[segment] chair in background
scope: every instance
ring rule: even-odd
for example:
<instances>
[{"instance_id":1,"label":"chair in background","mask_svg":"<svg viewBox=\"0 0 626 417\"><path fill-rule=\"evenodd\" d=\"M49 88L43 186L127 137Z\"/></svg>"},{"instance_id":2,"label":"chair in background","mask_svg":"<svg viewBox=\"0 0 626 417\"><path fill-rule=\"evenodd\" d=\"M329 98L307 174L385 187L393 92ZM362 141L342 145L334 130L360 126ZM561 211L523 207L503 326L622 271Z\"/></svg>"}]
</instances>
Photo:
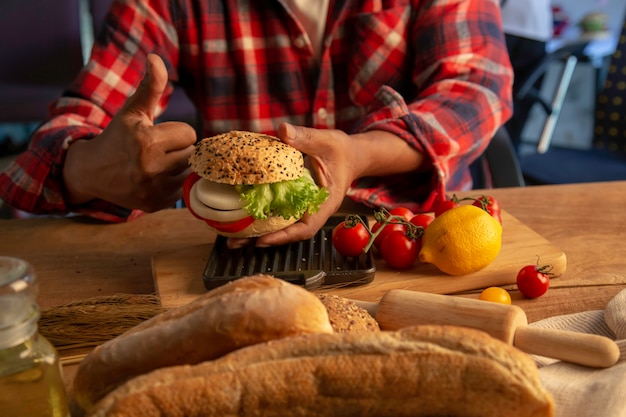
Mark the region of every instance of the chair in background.
<instances>
[{"instance_id":1,"label":"chair in background","mask_svg":"<svg viewBox=\"0 0 626 417\"><path fill-rule=\"evenodd\" d=\"M546 118L537 147L538 153L543 153L547 150L552 138L570 85L578 62L586 58L584 52L590 41L583 40L575 42L568 43L548 54L540 61L532 72L522 81L514 99L515 108L524 107L529 108L538 103L545 113ZM558 78L558 82L552 96L548 98L543 96L541 90L541 81L553 63L561 63L562 67ZM523 126L512 127L509 123L509 133L513 135L514 142L519 141Z\"/></svg>"},{"instance_id":2,"label":"chair in background","mask_svg":"<svg viewBox=\"0 0 626 417\"><path fill-rule=\"evenodd\" d=\"M626 98L626 26L624 26L615 54L612 56L605 84L597 96L594 122L595 126L591 149L578 149L558 147L550 143L567 89L560 89L561 85L557 88L551 103L544 99L538 92L528 88L516 96L515 100L532 100L540 104L547 117L536 152L519 155L520 165L527 184L557 184L620 180L626 180L626 120L623 115L626 108L622 100ZM566 67L570 56L574 63L580 58L580 49L575 49L562 56L551 56L550 59L565 59ZM547 66L537 68L535 76L539 76L545 73ZM571 79L566 73L562 78ZM533 81L528 79L529 84Z\"/></svg>"},{"instance_id":3,"label":"chair in background","mask_svg":"<svg viewBox=\"0 0 626 417\"><path fill-rule=\"evenodd\" d=\"M492 188L515 187L523 187L525 184L516 150L508 132L504 126L497 130L495 134L482 156L473 163L470 169L474 183L474 188Z\"/></svg>"}]
</instances>

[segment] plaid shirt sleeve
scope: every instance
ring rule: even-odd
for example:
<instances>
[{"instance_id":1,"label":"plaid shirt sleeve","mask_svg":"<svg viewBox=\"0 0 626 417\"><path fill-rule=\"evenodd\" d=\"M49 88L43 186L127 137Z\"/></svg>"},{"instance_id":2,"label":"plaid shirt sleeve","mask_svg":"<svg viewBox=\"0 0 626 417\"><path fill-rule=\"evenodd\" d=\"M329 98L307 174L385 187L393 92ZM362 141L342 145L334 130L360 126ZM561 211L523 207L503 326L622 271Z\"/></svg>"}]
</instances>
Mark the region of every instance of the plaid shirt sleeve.
<instances>
[{"instance_id":1,"label":"plaid shirt sleeve","mask_svg":"<svg viewBox=\"0 0 626 417\"><path fill-rule=\"evenodd\" d=\"M38 129L32 137L28 150L17 158L0 176L0 197L17 209L36 214L57 214L80 213L111 222L123 221L141 215L141 211L124 208L102 200L95 200L79 207L68 206L64 197L62 172L66 151L76 139L89 139L99 135L126 100L134 91L143 75L147 54L152 51L167 58L169 68L176 64L171 58L177 56L176 46L172 39L172 26L165 24L170 18L168 2L157 2L150 8L140 2L114 2L107 19L106 30L101 33L89 62L65 93L50 108L51 118ZM170 85L163 98L164 104L173 89ZM162 21L157 20L157 16L162 16Z\"/></svg>"},{"instance_id":2,"label":"plaid shirt sleeve","mask_svg":"<svg viewBox=\"0 0 626 417\"><path fill-rule=\"evenodd\" d=\"M74 140L94 137L103 130L141 80L148 52L159 54L165 62L172 82L179 82L199 109L205 137L233 129L273 133L282 120L321 129L340 129L350 133L375 129L392 132L426 155L429 162L419 171L402 175L356 180L348 196L374 207L404 205L416 211L428 211L447 191L469 187L471 183L467 167L485 148L494 131L510 117L512 75L502 34L499 10L496 0L362 0L330 0L324 47L319 63L300 27L279 1L251 2L239 9L231 2L180 0L115 0L104 29L98 37L90 62L51 111L51 119L35 133L28 151L0 175L0 197L17 208L33 213L64 213L77 211L110 221L122 221L139 213L98 200L80 207L68 207L63 195L62 168L66 151ZM171 86L162 99L162 108L168 103Z\"/></svg>"},{"instance_id":3,"label":"plaid shirt sleeve","mask_svg":"<svg viewBox=\"0 0 626 417\"><path fill-rule=\"evenodd\" d=\"M356 130L382 129L396 134L424 153L429 160L428 168L406 175L378 178L358 179L350 193L352 197L373 206L407 206L416 211L432 211L437 203L447 197L446 191L471 189L470 164L483 152L494 133L511 116L511 97L512 73L502 33L499 9L495 1L433 1L426 7L419 8L419 19L413 21L409 37L418 45L419 53L415 56L412 77L417 90L415 96L408 96L386 86L372 91L373 86L363 85L362 92L377 91L367 115L360 120ZM365 64L372 67L371 71L379 71L390 62L377 62L377 56L371 55ZM380 42L386 42L381 35Z\"/></svg>"}]
</instances>

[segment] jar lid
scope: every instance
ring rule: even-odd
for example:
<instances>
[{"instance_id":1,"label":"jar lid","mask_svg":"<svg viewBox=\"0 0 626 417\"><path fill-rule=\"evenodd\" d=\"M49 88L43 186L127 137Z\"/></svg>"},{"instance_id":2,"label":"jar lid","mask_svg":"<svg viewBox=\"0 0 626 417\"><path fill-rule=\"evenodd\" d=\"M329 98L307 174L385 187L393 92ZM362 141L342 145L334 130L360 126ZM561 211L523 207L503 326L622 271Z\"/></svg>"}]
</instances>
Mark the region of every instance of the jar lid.
<instances>
[{"instance_id":1,"label":"jar lid","mask_svg":"<svg viewBox=\"0 0 626 417\"><path fill-rule=\"evenodd\" d=\"M38 315L38 308L36 302L36 295L37 289L35 276L29 263L21 259L10 257L0 256L0 337L2 346L14 344L30 336L35 331Z\"/></svg>"},{"instance_id":2,"label":"jar lid","mask_svg":"<svg viewBox=\"0 0 626 417\"><path fill-rule=\"evenodd\" d=\"M30 292L34 295L36 288L35 276L29 263L19 258L4 256L0 256L0 295L15 293L22 293L26 291Z\"/></svg>"}]
</instances>

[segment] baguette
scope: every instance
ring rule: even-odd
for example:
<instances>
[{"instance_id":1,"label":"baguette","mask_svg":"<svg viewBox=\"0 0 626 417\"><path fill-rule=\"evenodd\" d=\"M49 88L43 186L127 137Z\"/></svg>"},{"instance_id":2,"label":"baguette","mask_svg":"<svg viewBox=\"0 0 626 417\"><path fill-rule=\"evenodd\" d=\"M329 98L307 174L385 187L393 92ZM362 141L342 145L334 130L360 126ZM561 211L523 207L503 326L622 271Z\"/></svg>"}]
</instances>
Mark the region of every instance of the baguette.
<instances>
[{"instance_id":1,"label":"baguette","mask_svg":"<svg viewBox=\"0 0 626 417\"><path fill-rule=\"evenodd\" d=\"M73 385L74 396L78 405L87 410L101 397L126 380L161 367L185 364L194 364L219 357L241 347L278 338L314 332L329 333L333 332L325 307L316 296L303 288L266 275L259 275L240 279L212 290L186 305L166 311L134 327L125 333L97 347L85 357L77 370Z\"/></svg>"},{"instance_id":2,"label":"baguette","mask_svg":"<svg viewBox=\"0 0 626 417\"><path fill-rule=\"evenodd\" d=\"M535 363L521 351L478 330L452 326L426 325L406 328L395 332L368 332L300 335L259 344L238 350L219 359L195 365L164 368L132 379L109 394L91 411L90 417L179 416L196 417L252 417L256 416L365 417L429 416L488 417L492 416L527 417L554 416L553 397L541 386Z\"/></svg>"}]
</instances>

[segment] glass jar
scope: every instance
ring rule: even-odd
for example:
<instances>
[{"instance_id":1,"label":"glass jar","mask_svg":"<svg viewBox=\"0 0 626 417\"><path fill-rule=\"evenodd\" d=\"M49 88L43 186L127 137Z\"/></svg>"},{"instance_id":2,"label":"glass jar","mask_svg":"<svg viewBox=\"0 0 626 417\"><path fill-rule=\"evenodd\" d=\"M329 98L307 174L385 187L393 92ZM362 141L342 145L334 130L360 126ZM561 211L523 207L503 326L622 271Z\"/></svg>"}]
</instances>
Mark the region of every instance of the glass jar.
<instances>
[{"instance_id":1,"label":"glass jar","mask_svg":"<svg viewBox=\"0 0 626 417\"><path fill-rule=\"evenodd\" d=\"M67 397L60 364L57 352L50 342L38 333L39 308L36 301L37 287L35 276L29 264L21 259L0 256L0 414L4 417L69 417Z\"/></svg>"}]
</instances>

